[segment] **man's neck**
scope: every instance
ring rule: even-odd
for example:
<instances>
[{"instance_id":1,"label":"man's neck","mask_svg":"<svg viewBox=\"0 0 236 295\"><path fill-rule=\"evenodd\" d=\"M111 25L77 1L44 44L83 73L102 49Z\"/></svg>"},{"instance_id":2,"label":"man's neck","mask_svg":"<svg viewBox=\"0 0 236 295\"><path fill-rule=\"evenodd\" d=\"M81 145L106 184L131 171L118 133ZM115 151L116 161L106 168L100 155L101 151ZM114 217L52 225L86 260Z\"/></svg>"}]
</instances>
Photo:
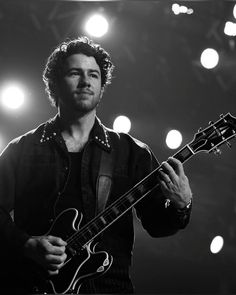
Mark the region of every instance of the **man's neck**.
<instances>
[{"instance_id":1,"label":"man's neck","mask_svg":"<svg viewBox=\"0 0 236 295\"><path fill-rule=\"evenodd\" d=\"M82 141L88 139L89 134L94 124L96 113L95 109L93 111L87 114L82 115L74 114L69 114L62 111L59 111L59 116L61 125L61 129L62 135L65 140L69 138L73 138L76 142L77 140Z\"/></svg>"}]
</instances>

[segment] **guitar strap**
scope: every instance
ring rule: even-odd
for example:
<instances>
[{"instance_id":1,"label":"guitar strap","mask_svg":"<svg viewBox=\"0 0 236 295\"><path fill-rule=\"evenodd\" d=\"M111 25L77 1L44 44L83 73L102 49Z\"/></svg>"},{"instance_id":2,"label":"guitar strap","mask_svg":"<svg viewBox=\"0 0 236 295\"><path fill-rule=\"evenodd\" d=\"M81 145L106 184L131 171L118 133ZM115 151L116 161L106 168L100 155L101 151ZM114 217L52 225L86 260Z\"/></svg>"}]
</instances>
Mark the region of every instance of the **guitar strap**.
<instances>
[{"instance_id":1,"label":"guitar strap","mask_svg":"<svg viewBox=\"0 0 236 295\"><path fill-rule=\"evenodd\" d=\"M112 149L110 153L103 150L102 151L99 172L96 185L97 202L96 207L96 214L98 214L103 211L106 205L108 197L109 197L111 189L112 183L113 162L113 151Z\"/></svg>"}]
</instances>

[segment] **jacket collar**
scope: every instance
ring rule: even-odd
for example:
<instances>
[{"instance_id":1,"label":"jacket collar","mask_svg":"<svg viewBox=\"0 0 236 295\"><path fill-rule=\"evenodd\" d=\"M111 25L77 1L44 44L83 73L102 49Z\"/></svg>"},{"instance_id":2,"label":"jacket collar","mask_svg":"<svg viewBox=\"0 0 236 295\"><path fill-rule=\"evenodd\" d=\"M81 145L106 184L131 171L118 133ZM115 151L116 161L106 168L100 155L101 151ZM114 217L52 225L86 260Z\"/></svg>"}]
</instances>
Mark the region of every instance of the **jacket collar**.
<instances>
[{"instance_id":1,"label":"jacket collar","mask_svg":"<svg viewBox=\"0 0 236 295\"><path fill-rule=\"evenodd\" d=\"M98 117L96 117L95 120L95 122L90 135L90 138L93 140L104 149L108 151L112 150L111 149L111 141L109 133L107 128L103 125Z\"/></svg>"},{"instance_id":2,"label":"jacket collar","mask_svg":"<svg viewBox=\"0 0 236 295\"><path fill-rule=\"evenodd\" d=\"M105 150L110 151L112 147L111 146L111 141L110 136L108 132L108 129L101 123L100 119L96 116L95 118L95 122L90 134L89 139L95 141L99 146ZM54 140L63 145L64 141L61 134L59 122L59 118L58 113L55 117L49 120L45 123L43 127L43 131L40 139L40 143L43 143L48 142Z\"/></svg>"}]
</instances>

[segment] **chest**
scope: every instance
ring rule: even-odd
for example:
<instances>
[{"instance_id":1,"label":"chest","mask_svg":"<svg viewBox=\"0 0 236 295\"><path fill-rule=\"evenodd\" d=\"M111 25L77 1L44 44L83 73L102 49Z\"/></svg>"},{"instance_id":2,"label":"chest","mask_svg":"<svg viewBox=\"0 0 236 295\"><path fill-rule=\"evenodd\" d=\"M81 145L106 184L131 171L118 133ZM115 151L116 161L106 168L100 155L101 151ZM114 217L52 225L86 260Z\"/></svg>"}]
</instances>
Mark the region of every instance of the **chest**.
<instances>
[{"instance_id":1,"label":"chest","mask_svg":"<svg viewBox=\"0 0 236 295\"><path fill-rule=\"evenodd\" d=\"M65 141L66 146L68 150L68 152L69 152L73 153L82 151L82 150L87 142L88 140L88 138L80 139L75 139L71 137L70 138L66 138Z\"/></svg>"}]
</instances>

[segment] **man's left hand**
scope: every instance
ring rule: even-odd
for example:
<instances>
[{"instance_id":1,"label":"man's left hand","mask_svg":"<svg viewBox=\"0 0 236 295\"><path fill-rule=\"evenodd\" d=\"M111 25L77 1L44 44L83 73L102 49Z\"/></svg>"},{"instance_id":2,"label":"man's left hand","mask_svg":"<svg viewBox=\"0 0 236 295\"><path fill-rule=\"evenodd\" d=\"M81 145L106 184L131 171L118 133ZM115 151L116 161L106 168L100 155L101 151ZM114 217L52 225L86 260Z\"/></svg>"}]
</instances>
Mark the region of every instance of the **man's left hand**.
<instances>
[{"instance_id":1,"label":"man's left hand","mask_svg":"<svg viewBox=\"0 0 236 295\"><path fill-rule=\"evenodd\" d=\"M159 172L160 183L162 191L167 200L168 198L172 204L178 209L184 208L188 204L190 203L192 198L192 194L188 179L185 174L184 169L182 163L178 160L170 156L167 161L162 163L161 168Z\"/></svg>"}]
</instances>

